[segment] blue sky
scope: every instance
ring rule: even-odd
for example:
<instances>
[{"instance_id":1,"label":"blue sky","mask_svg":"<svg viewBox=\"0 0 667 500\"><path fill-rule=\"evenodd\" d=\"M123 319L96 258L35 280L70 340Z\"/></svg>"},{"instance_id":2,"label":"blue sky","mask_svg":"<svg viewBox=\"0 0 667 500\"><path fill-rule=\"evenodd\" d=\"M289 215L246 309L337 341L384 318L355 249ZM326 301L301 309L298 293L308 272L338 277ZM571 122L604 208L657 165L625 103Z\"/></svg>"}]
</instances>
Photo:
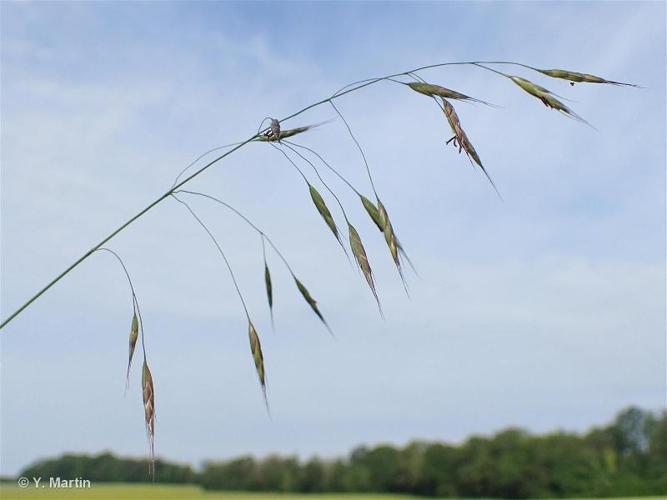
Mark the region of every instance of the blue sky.
<instances>
[{"instance_id":1,"label":"blue sky","mask_svg":"<svg viewBox=\"0 0 667 500\"><path fill-rule=\"evenodd\" d=\"M87 249L169 187L179 170L206 149L249 137L265 115L284 117L351 81L446 61L509 59L539 66L572 69L641 84L644 89L575 85L512 69L574 101L568 104L597 127L596 131L551 111L506 80L476 68L457 67L423 72L423 77L501 106L456 104L463 125L503 195L501 203L485 179L443 141L450 134L446 121L428 99L392 84L378 85L337 101L365 149L379 191L421 276L410 276L411 299L405 296L382 240L345 186L327 176L365 240L387 317L381 320L361 277L350 267L313 207L298 175L273 149L257 146L245 148L192 182L191 187L225 199L267 231L314 294L338 338L332 341L303 303L276 257L270 254L276 297L276 331L272 332L263 291L261 249L257 236L226 211L197 199L191 203L219 237L235 269L263 342L273 419L267 419L248 349L244 315L223 264L208 240L178 204L167 200L108 244L123 256L135 282L145 319L148 354L156 385L158 455L197 464L205 459L276 452L331 457L361 443L404 443L413 438L455 441L515 424L540 433L556 429L583 430L606 421L629 403L655 409L665 406L665 5L659 2L513 3L210 3L2 3L2 318ZM121 269L108 255L96 254L2 331L2 474L11 474L39 456L107 450L140 457L146 453L138 370L133 371L129 393L123 395L130 303ZM339 119L301 136L303 144L316 148L365 193L371 192L360 158ZM336 115L324 106L289 122L286 126L327 121Z\"/></svg>"}]
</instances>

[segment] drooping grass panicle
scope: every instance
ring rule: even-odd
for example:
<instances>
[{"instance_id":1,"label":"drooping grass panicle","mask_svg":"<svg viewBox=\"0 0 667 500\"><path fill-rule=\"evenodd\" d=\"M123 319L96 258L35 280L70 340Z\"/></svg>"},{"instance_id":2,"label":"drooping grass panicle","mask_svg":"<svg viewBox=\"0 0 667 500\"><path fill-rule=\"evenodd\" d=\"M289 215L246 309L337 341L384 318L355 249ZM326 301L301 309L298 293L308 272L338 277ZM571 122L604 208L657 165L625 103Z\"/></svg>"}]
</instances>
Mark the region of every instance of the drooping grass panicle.
<instances>
[{"instance_id":1,"label":"drooping grass panicle","mask_svg":"<svg viewBox=\"0 0 667 500\"><path fill-rule=\"evenodd\" d=\"M478 155L464 131L449 99L487 103L453 90L426 82L416 72L426 69L455 65L473 65L506 77L523 90L541 101L544 105L569 117L590 125L559 99L566 99L535 83L521 77L509 75L483 64L514 64L538 72L542 75L575 83L591 83L637 87L637 85L610 80L590 74L558 69L541 69L519 63L507 62L469 61L434 64L391 75L358 81L342 88L332 96L313 103L280 120L268 117L270 125L262 130L264 121L256 133L243 141L214 148L199 156L179 173L169 190L157 197L92 247L40 289L11 314L0 322L0 331L28 307L95 252L104 250L113 254L120 262L130 283L133 310L130 328L128 360L126 379L127 384L137 342L140 336L143 356L142 377L142 396L145 414L145 422L151 457L149 472L155 478L155 391L152 373L148 367L145 344L144 324L136 294L125 265L117 254L103 246L114 237L170 196L183 204L211 238L225 261L249 322L249 334L251 350L268 409L264 363L259 337L251 320L243 297L229 262L215 237L190 206L175 196L180 188L220 161L251 142L269 142L291 160L282 149L289 138L303 133L318 125L310 125L283 130L281 123L324 104L330 104L342 120L362 156L377 203L372 202L358 191L338 173L332 169L360 198L365 210L384 235L392 256L403 279L400 259L404 258L412 266L400 243L384 206L378 196L365 154L347 122L333 101L381 81L410 86L415 91L433 98L447 116L455 136L447 142L454 141L460 152L464 151L472 164L480 167L495 189L495 185L484 168ZM343 210L348 227L350 242L355 258L380 307L371 268L360 237ZM265 238L287 266L302 296L328 328L313 297L298 279L273 243ZM321 196L311 185L303 173L299 171L309 186L312 198L328 225L333 219ZM264 246L265 236L261 231L267 294L273 320L273 290ZM229 149L191 173L187 171L206 155L222 149ZM316 167L293 148L289 148L311 164L318 176L343 208L336 195L321 178ZM412 76L416 81L407 83L399 80ZM340 244L338 229L333 232ZM314 153L326 164L319 154Z\"/></svg>"},{"instance_id":2,"label":"drooping grass panicle","mask_svg":"<svg viewBox=\"0 0 667 500\"><path fill-rule=\"evenodd\" d=\"M477 165L482 171L489 181L499 197L502 201L502 197L495 184L483 165L479 156L462 127L460 120L453 106L446 99L442 98L443 110L451 128L454 136L445 142L448 144L451 142L458 148L459 152L464 151L471 162Z\"/></svg>"},{"instance_id":3,"label":"drooping grass panicle","mask_svg":"<svg viewBox=\"0 0 667 500\"><path fill-rule=\"evenodd\" d=\"M179 190L178 193L182 193L204 197L221 205L229 209L241 218L263 238L277 254L286 267L288 271L297 284L297 287L303 297L308 303L333 337L333 332L319 310L314 304L316 304L310 293L304 294L305 286L299 287L300 279L299 281L293 269L283 254L275 244L272 239L241 212L226 202L208 194L194 191L184 190Z\"/></svg>"},{"instance_id":4,"label":"drooping grass panicle","mask_svg":"<svg viewBox=\"0 0 667 500\"><path fill-rule=\"evenodd\" d=\"M118 234L166 199L175 191L240 149L252 142L263 141L270 141L271 137L267 137L268 129L254 134L234 146L199 168L185 178L177 182L171 189L157 197L101 240L84 253L71 264L36 292L20 306L10 314L0 321L0 331L4 328L28 307L88 258L97 250ZM483 64L515 64L532 69L537 68L513 62L483 61L458 61L425 65L419 67L385 76L363 80L347 85L332 95L307 105L285 117L279 120L281 123L301 115L310 110L326 104L332 104L334 100L341 98L380 82L391 80L397 77L408 76L420 71L438 67L473 65L509 78L509 76L494 69L483 66ZM561 76L585 80L591 83L598 83L621 84L621 82L603 79L599 77L592 78L575 75L572 71L568 76L561 70L542 70L543 74L554 77ZM272 140L281 140L306 131L313 126L307 126L289 130L281 130L279 137Z\"/></svg>"}]
</instances>

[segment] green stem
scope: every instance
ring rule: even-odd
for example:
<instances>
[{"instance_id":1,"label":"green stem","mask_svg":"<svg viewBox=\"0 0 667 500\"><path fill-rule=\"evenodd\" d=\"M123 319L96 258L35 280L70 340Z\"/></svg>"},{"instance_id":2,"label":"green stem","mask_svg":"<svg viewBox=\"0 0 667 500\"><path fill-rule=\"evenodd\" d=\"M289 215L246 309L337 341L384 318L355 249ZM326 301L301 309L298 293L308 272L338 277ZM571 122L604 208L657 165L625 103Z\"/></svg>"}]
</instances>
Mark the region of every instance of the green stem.
<instances>
[{"instance_id":1,"label":"green stem","mask_svg":"<svg viewBox=\"0 0 667 500\"><path fill-rule=\"evenodd\" d=\"M173 198L184 206L198 223L206 232L214 244L223 259L230 274L232 281L241 303L249 323L251 321L247 306L242 294L234 272L228 259L217 239L203 221L187 203L181 200L174 194L171 194Z\"/></svg>"},{"instance_id":2,"label":"green stem","mask_svg":"<svg viewBox=\"0 0 667 500\"><path fill-rule=\"evenodd\" d=\"M302 145L291 141L283 140L282 143L286 144L306 150L310 152L314 155L331 171L340 179L358 196L362 196L362 194L343 176L326 161L324 159L321 155L311 148Z\"/></svg>"},{"instance_id":3,"label":"green stem","mask_svg":"<svg viewBox=\"0 0 667 500\"><path fill-rule=\"evenodd\" d=\"M191 180L196 177L221 160L259 137L264 130L262 130L211 161L171 188L117 228L75 261L29 299L9 316L0 323L0 331L36 300L89 257L97 250L119 233L150 210ZM283 122L298 116L309 110L339 98L345 95L382 81L414 72L439 67L457 65L476 65L475 61L457 62L442 63L424 66L403 72L393 74L378 78L353 83L351 88L342 87L347 90L340 90L329 97L311 104L279 121Z\"/></svg>"},{"instance_id":4,"label":"green stem","mask_svg":"<svg viewBox=\"0 0 667 500\"><path fill-rule=\"evenodd\" d=\"M203 197L215 202L227 208L233 212L238 216L260 235L262 239L262 243L264 260L266 261L266 256L265 251L264 240L266 240L276 253L285 265L292 277L297 278L291 266L270 237L242 213L231 205L216 197L201 192L186 190L179 190L178 192L173 194L183 193Z\"/></svg>"},{"instance_id":5,"label":"green stem","mask_svg":"<svg viewBox=\"0 0 667 500\"><path fill-rule=\"evenodd\" d=\"M141 336L141 342L144 362L146 362L146 353L144 335L143 320L140 309L138 300L135 289L128 270L124 262L118 253L108 248L100 247L95 251L104 251L108 252L115 257L122 267L130 287L132 297L133 309L138 313ZM129 364L128 369L129 371Z\"/></svg>"}]
</instances>

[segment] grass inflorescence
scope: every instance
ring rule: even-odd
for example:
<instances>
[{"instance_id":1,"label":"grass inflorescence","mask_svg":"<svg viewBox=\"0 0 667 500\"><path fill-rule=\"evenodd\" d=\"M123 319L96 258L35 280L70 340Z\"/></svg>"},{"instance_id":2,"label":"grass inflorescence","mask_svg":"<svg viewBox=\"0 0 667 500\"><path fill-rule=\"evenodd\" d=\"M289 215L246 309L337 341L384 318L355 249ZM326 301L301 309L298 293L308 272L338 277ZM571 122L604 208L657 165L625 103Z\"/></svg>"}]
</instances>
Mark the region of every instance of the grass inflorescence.
<instances>
[{"instance_id":1,"label":"grass inflorescence","mask_svg":"<svg viewBox=\"0 0 667 500\"><path fill-rule=\"evenodd\" d=\"M185 195L203 197L227 208L243 219L261 238L264 284L272 325L274 314L274 284L267 257L267 246L284 263L301 297L333 336L318 303L271 238L237 209L223 200L206 193L182 189L186 184L217 163L250 144L269 145L283 156L298 172L305 184L314 207L348 257L347 248L341 233L341 227L348 231L347 244L382 314L375 276L362 238L340 198L320 173L320 168L325 167L340 179L359 199L364 210L381 233L388 248L390 257L406 290L407 286L402 265L403 258L414 269L397 235L377 188L376 180L372 174L368 157L337 102L344 97L383 82L387 82L431 98L442 112L453 135L444 142L454 146L469 159L470 163L479 168L498 192L494 183L464 128L452 101L479 103L495 107L486 101L452 89L441 83L427 82L419 73L426 70L458 66L478 68L507 79L524 92L539 100L547 107L584 123L589 123L561 101L562 97L525 77L506 73L496 68L501 65L509 65L537 73L543 77L574 83L637 87L637 85L611 80L590 74L560 69L542 69L520 63L504 61L467 61L433 64L390 75L362 80L346 85L329 96L305 107L283 119L265 117L255 133L245 140L210 149L181 170L168 190L95 245L0 323L0 329L4 328L37 299L94 253L103 251L112 254L120 263L130 285L131 307L128 356L125 371L126 389L129 385L132 365L139 339L143 357L141 382L144 419L151 459L150 476L155 477L155 390L153 377L147 361L143 320L134 286L126 266L117 252L103 246L111 239L164 200L173 199L184 207L210 238L224 262L247 320L251 355L268 412L268 405L265 363L259 335L233 268L218 239L190 205L181 198ZM321 105L329 105L344 125L346 131L359 152L368 180L371 194L356 187L318 151L305 145L288 140L297 136L299 140L320 123L285 128L283 123ZM332 197L340 209L345 224L339 224L322 193ZM226 150L200 167L199 162L212 153L221 150ZM302 169L312 167L317 180L309 178ZM319 191L316 185L323 185L326 191Z\"/></svg>"}]
</instances>

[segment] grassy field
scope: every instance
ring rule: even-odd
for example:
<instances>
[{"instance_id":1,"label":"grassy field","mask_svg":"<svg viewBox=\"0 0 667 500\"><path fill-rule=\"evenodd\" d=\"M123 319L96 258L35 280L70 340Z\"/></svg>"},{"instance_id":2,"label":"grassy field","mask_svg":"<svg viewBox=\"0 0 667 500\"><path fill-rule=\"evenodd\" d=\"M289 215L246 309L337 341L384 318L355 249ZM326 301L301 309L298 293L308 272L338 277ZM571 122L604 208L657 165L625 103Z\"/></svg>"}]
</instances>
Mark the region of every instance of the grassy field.
<instances>
[{"instance_id":1,"label":"grassy field","mask_svg":"<svg viewBox=\"0 0 667 500\"><path fill-rule=\"evenodd\" d=\"M62 500L90 499L101 500L350 500L358 498L365 500L408 500L416 497L393 495L359 495L355 494L341 495L334 494L312 495L277 494L271 493L264 494L221 492L205 492L197 487L185 486L146 486L114 485L106 484L94 485L89 489L50 489L47 484L45 488L36 488L32 486L22 489L15 485L3 484L0 487L0 500L26 500L39 499Z\"/></svg>"},{"instance_id":2,"label":"grassy field","mask_svg":"<svg viewBox=\"0 0 667 500\"><path fill-rule=\"evenodd\" d=\"M67 489L39 488L30 487L22 489L12 484L0 484L0 500L30 500L35 499L72 500L81 499L108 500L351 500L355 499L366 500L410 500L418 497L395 495L333 494L304 495L291 494L259 493L206 492L197 487L189 486L134 486L122 484L118 485L104 484L94 485L89 489ZM657 497L642 497L641 500L662 500Z\"/></svg>"}]
</instances>

